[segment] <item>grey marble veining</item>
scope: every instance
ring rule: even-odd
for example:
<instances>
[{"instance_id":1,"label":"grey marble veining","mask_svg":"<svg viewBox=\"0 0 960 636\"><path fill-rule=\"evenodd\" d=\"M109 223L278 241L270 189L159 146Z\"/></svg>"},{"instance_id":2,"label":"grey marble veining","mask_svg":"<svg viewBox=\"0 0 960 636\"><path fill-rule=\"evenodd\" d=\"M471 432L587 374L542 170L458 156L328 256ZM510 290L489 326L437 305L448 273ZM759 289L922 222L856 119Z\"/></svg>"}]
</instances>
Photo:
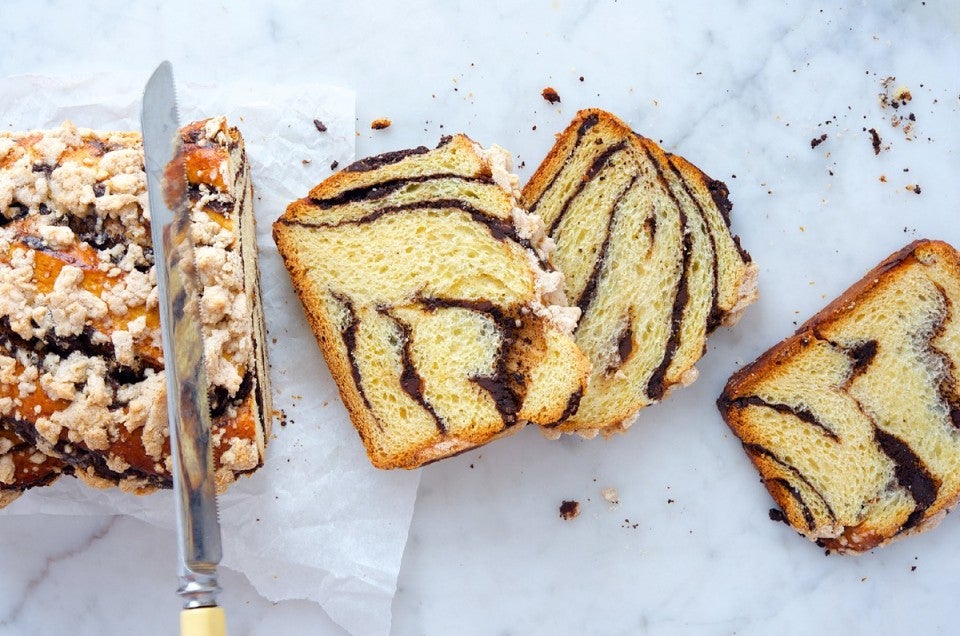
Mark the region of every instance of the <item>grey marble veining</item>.
<instances>
[{"instance_id":1,"label":"grey marble veining","mask_svg":"<svg viewBox=\"0 0 960 636\"><path fill-rule=\"evenodd\" d=\"M393 634L763 634L774 633L951 633L960 618L952 588L960 553L956 514L936 529L858 558L830 556L766 516L772 502L713 404L729 374L786 335L890 252L918 237L941 238L960 246L957 204L960 199L960 13L952 1L843 3L695 2L624 2L446 3L415 0L404 3L131 3L105 2L96 10L71 2L11 2L2 6L0 76L29 72L60 75L116 70L148 74L159 59L170 58L185 82L276 81L344 84L358 91L357 156L433 143L443 134L462 130L484 144L498 143L512 150L521 179L529 176L578 107L597 106L616 112L638 131L683 155L730 186L735 229L761 269L761 300L735 329L721 329L710 339L698 382L645 411L629 433L614 439L546 441L534 430L425 469L394 601ZM28 518L0 522L0 633L123 633L133 620L143 634L174 630L172 539L161 531L128 519ZM239 573L224 579L232 634L338 633L316 605L293 601L273 605L260 598ZM911 89L915 132L908 136L877 99L884 77ZM572 521L561 521L557 508L563 499L578 499L583 513ZM876 128L886 148L876 156L865 128ZM539 96L548 84L559 92L562 102L551 106ZM599 492L608 486L618 489L621 504L612 507ZM387 130L369 130L371 119L392 118Z\"/></svg>"}]
</instances>

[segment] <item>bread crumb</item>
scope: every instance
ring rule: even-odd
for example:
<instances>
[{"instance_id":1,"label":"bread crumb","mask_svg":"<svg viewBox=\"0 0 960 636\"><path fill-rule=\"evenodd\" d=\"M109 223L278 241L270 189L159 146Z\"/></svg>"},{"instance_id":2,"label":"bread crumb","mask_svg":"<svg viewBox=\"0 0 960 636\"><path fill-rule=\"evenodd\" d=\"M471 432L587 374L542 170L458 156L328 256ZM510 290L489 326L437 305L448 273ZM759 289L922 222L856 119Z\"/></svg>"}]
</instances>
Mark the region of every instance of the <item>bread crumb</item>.
<instances>
[{"instance_id":1,"label":"bread crumb","mask_svg":"<svg viewBox=\"0 0 960 636\"><path fill-rule=\"evenodd\" d=\"M550 103L553 104L559 103L561 100L559 95L555 89L548 86L542 90L541 94L544 99Z\"/></svg>"},{"instance_id":2,"label":"bread crumb","mask_svg":"<svg viewBox=\"0 0 960 636\"><path fill-rule=\"evenodd\" d=\"M387 118L379 118L372 121L370 125L371 129L377 130L381 130L389 127L392 125L392 121Z\"/></svg>"},{"instance_id":3,"label":"bread crumb","mask_svg":"<svg viewBox=\"0 0 960 636\"><path fill-rule=\"evenodd\" d=\"M872 145L875 155L879 155L881 148L882 141L878 133L875 128L871 128L867 131L871 134L871 141Z\"/></svg>"},{"instance_id":4,"label":"bread crumb","mask_svg":"<svg viewBox=\"0 0 960 636\"><path fill-rule=\"evenodd\" d=\"M572 500L564 500L559 509L561 518L565 520L571 520L580 514L580 505L578 501Z\"/></svg>"},{"instance_id":5,"label":"bread crumb","mask_svg":"<svg viewBox=\"0 0 960 636\"><path fill-rule=\"evenodd\" d=\"M603 498L614 506L618 506L620 502L617 490L612 487L605 487L601 491Z\"/></svg>"}]
</instances>

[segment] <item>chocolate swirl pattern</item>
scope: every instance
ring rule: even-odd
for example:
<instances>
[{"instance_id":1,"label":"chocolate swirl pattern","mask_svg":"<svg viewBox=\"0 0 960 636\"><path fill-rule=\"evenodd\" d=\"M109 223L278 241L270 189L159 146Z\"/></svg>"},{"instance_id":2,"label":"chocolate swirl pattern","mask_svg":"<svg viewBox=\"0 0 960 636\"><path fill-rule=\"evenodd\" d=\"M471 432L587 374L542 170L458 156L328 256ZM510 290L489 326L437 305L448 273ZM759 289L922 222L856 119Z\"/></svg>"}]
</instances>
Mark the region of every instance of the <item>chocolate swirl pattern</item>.
<instances>
[{"instance_id":1,"label":"chocolate swirl pattern","mask_svg":"<svg viewBox=\"0 0 960 636\"><path fill-rule=\"evenodd\" d=\"M691 383L697 375L694 365L705 350L707 335L721 323L734 324L744 307L756 298L756 269L729 229L730 205L724 184L712 180L682 158L665 153L657 144L635 133L613 115L599 110L586 110L576 116L522 192L524 205L541 215L558 247L554 261L565 274L565 295L584 312L575 334L577 342L590 358L593 366L589 387L574 413L552 425L555 432L604 433L625 429L640 409L663 398L671 388Z\"/></svg>"},{"instance_id":2,"label":"chocolate swirl pattern","mask_svg":"<svg viewBox=\"0 0 960 636\"><path fill-rule=\"evenodd\" d=\"M717 404L792 527L828 549L846 553L861 552L935 525L960 500L960 433L952 416L956 411L955 370L960 359L960 318L953 307L960 296L960 255L948 245L937 241L917 241L892 255L797 331L732 377Z\"/></svg>"},{"instance_id":3,"label":"chocolate swirl pattern","mask_svg":"<svg viewBox=\"0 0 960 636\"><path fill-rule=\"evenodd\" d=\"M577 310L565 306L556 288L562 278L551 268L541 222L517 207L514 177L507 172L508 154L482 149L463 134L444 139L436 150L401 151L367 159L336 174L291 205L274 226L275 239L351 417L374 465L384 468L411 468L472 448L520 429L527 421L544 424L560 420L584 391L589 364L570 336Z\"/></svg>"},{"instance_id":4,"label":"chocolate swirl pattern","mask_svg":"<svg viewBox=\"0 0 960 636\"><path fill-rule=\"evenodd\" d=\"M139 494L170 485L164 380L140 136L134 133L100 133L67 125L55 130L0 134L0 506L28 488L49 483L61 474L73 474L98 487L114 485ZM187 125L181 132L201 289L201 312L211 408L217 485L221 491L239 476L261 466L271 410L256 259L252 188L241 134L220 117Z\"/></svg>"}]
</instances>

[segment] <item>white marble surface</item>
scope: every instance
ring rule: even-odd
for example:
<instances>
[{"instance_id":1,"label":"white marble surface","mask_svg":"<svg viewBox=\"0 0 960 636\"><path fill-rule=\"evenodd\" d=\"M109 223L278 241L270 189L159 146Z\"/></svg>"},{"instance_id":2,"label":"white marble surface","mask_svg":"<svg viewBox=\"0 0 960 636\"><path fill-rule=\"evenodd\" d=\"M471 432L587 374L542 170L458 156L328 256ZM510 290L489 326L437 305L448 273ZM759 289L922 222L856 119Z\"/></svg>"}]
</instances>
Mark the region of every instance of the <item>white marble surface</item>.
<instances>
[{"instance_id":1,"label":"white marble surface","mask_svg":"<svg viewBox=\"0 0 960 636\"><path fill-rule=\"evenodd\" d=\"M24 72L60 75L116 70L146 74L164 57L172 60L181 79L194 82L303 81L347 85L358 91L358 156L434 142L445 132L465 131L483 144L498 143L514 151L522 178L528 176L578 107L602 106L730 185L735 229L761 268L762 299L735 329L719 331L710 342L697 383L644 412L633 430L614 440L548 442L534 430L424 469L393 606L393 634L716 633L952 633L960 616L952 590L960 552L956 514L935 530L857 558L830 556L766 517L772 502L712 403L730 372L781 338L887 254L918 236L939 237L960 246L957 205L960 200L960 11L952 1L776 4L749 0L735 3L686 2L508 3L346 3L274 7L237 3L98 3L96 11L72 2L10 2L2 5L0 77ZM171 536L130 518L36 517L0 518L0 633L171 633L175 624ZM225 597L233 634L341 633L317 606L303 601L268 603L238 573L225 573ZM876 99L885 76L912 89L916 139L908 140ZM563 522L556 511L564 498L581 501L581 516ZM875 128L889 147L875 157L864 128ZM621 504L613 509L599 493L604 485L618 488ZM538 95L549 84L563 100L552 107ZM371 132L370 120L391 117L393 127ZM814 149L809 142L826 132L828 138Z\"/></svg>"}]
</instances>

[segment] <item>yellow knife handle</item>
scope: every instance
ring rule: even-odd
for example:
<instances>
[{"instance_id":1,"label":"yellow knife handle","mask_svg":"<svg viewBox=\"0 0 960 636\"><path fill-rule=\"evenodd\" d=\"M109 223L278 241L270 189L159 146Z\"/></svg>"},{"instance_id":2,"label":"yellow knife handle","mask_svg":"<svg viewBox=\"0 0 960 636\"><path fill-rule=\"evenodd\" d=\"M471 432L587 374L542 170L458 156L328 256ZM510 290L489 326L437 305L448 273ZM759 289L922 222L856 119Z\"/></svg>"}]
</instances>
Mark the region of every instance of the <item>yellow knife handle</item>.
<instances>
[{"instance_id":1,"label":"yellow knife handle","mask_svg":"<svg viewBox=\"0 0 960 636\"><path fill-rule=\"evenodd\" d=\"M223 608L218 606L204 607L182 610L180 616L180 636L226 636L225 615Z\"/></svg>"}]
</instances>

